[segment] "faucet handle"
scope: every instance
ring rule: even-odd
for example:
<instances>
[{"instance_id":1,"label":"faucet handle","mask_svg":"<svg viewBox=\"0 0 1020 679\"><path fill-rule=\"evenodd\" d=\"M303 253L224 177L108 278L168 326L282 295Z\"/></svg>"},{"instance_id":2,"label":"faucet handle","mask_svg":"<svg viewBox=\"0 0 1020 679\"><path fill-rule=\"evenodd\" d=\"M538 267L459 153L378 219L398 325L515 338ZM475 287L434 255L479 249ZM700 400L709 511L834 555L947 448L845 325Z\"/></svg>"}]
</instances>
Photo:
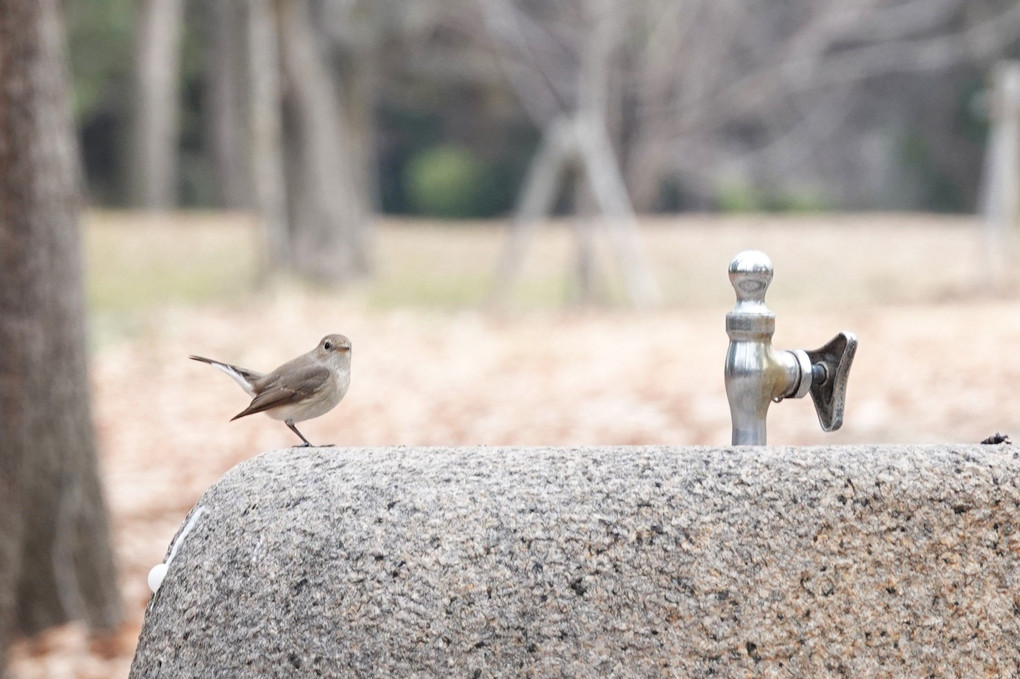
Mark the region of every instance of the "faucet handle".
<instances>
[{"instance_id":1,"label":"faucet handle","mask_svg":"<svg viewBox=\"0 0 1020 679\"><path fill-rule=\"evenodd\" d=\"M735 255L728 268L728 273L731 284L735 290L738 304L748 302L763 304L766 292L772 280L774 269L771 259L764 252L753 250L746 250Z\"/></svg>"},{"instance_id":2,"label":"faucet handle","mask_svg":"<svg viewBox=\"0 0 1020 679\"><path fill-rule=\"evenodd\" d=\"M844 413L847 379L857 347L857 338L852 332L841 332L821 348L806 352L810 360L812 373L810 391L822 430L828 432L841 428Z\"/></svg>"}]
</instances>

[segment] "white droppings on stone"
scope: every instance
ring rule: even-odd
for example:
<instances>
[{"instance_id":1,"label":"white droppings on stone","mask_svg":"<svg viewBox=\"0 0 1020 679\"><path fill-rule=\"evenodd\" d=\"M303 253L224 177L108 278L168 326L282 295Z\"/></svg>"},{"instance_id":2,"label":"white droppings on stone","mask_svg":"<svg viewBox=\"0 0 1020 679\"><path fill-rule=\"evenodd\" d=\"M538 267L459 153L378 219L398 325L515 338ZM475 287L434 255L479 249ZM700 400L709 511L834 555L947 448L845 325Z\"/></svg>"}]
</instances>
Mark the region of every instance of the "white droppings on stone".
<instances>
[{"instance_id":1,"label":"white droppings on stone","mask_svg":"<svg viewBox=\"0 0 1020 679\"><path fill-rule=\"evenodd\" d=\"M196 524L198 520L206 511L204 507L198 507L193 513L185 526L172 544L170 554L165 563L158 564L151 569L147 577L147 582L151 591L155 594L161 585L169 569L170 565L174 559L181 544Z\"/></svg>"},{"instance_id":2,"label":"white droppings on stone","mask_svg":"<svg viewBox=\"0 0 1020 679\"><path fill-rule=\"evenodd\" d=\"M150 589L154 594L157 592L163 581L168 570L168 565L165 563L159 563L150 570L147 577L147 582Z\"/></svg>"}]
</instances>

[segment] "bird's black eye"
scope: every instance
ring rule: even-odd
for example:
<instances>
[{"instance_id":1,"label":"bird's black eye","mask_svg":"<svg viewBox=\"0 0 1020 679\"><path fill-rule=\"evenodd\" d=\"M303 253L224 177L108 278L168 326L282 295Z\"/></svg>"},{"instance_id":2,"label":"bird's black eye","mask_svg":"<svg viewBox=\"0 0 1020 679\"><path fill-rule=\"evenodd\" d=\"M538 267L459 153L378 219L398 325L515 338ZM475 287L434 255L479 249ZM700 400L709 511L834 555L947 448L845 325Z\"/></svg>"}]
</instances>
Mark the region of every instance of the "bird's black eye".
<instances>
[{"instance_id":1,"label":"bird's black eye","mask_svg":"<svg viewBox=\"0 0 1020 679\"><path fill-rule=\"evenodd\" d=\"M323 348L326 350L330 350L334 347L333 346L332 342L327 340L323 344Z\"/></svg>"}]
</instances>

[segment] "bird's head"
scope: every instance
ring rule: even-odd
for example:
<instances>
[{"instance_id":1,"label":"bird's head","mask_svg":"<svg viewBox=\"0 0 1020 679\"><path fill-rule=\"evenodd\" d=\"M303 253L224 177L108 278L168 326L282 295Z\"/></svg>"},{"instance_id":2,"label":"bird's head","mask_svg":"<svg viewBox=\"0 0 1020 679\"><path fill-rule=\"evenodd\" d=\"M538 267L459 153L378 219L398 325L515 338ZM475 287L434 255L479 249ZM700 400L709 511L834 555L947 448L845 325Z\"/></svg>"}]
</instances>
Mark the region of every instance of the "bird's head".
<instances>
[{"instance_id":1,"label":"bird's head","mask_svg":"<svg viewBox=\"0 0 1020 679\"><path fill-rule=\"evenodd\" d=\"M317 352L324 361L341 364L345 363L349 363L352 349L351 340L345 336L340 334L331 334L324 337L319 343L317 348Z\"/></svg>"}]
</instances>

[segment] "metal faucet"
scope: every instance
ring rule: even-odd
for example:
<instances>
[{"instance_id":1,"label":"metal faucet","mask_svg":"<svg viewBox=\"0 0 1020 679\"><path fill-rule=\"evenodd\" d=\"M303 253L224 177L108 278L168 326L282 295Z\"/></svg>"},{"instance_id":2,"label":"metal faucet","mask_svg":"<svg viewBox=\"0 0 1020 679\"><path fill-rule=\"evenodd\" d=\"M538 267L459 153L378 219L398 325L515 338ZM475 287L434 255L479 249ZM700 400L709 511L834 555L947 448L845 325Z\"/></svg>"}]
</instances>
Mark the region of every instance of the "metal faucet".
<instances>
[{"instance_id":1,"label":"metal faucet","mask_svg":"<svg viewBox=\"0 0 1020 679\"><path fill-rule=\"evenodd\" d=\"M725 387L731 412L733 445L764 445L766 441L766 417L770 404L788 398L801 398L810 392L823 431L834 431L842 426L847 379L858 341L852 332L842 332L818 350L775 350L772 345L776 316L765 306L764 297L773 276L773 265L766 253L750 250L736 254L729 266L729 279L736 293L736 306L726 315L726 330L730 340L725 365Z\"/></svg>"}]
</instances>

